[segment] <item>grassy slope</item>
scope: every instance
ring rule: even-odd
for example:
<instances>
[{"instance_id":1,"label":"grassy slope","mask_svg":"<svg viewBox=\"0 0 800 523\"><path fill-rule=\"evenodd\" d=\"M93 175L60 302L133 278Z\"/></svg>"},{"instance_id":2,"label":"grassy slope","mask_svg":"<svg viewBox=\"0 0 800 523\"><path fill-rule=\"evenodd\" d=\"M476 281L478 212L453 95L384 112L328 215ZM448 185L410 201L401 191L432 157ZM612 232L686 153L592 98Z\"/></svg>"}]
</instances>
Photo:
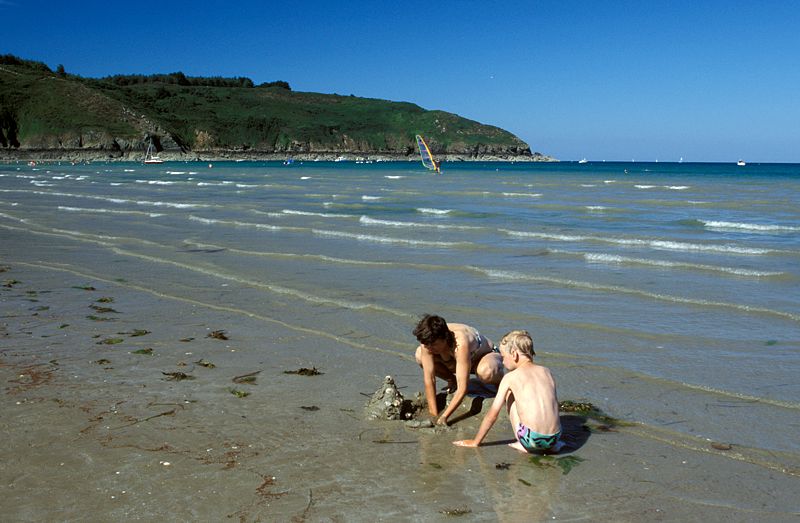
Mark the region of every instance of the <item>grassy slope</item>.
<instances>
[{"instance_id":1,"label":"grassy slope","mask_svg":"<svg viewBox=\"0 0 800 523\"><path fill-rule=\"evenodd\" d=\"M262 151L329 151L410 153L415 149L414 134L424 134L434 151L456 153L481 150L504 150L515 154L522 153L528 146L508 132L440 111L427 111L413 104L345 96L295 92L277 87L204 87L154 83L119 86L108 81L70 77L63 78L51 72L21 65L0 65L0 126L3 113L12 115L17 125L18 140L25 146L62 146L64 138L89 135L140 143L156 125L179 144L193 150L224 149L250 149Z\"/></svg>"}]
</instances>

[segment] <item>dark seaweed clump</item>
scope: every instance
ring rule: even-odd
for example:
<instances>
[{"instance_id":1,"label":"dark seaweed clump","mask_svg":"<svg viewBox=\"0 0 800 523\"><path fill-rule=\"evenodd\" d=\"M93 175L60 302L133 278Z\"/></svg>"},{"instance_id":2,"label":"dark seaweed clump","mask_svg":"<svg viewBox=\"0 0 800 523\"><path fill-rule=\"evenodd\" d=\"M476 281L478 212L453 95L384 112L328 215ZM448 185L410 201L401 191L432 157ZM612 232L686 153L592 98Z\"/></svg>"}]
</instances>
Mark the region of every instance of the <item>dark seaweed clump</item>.
<instances>
[{"instance_id":1,"label":"dark seaweed clump","mask_svg":"<svg viewBox=\"0 0 800 523\"><path fill-rule=\"evenodd\" d=\"M302 368L295 370L290 370L282 371L286 374L293 374L307 376L315 376L320 375L325 373L320 372L315 366L311 368Z\"/></svg>"}]
</instances>

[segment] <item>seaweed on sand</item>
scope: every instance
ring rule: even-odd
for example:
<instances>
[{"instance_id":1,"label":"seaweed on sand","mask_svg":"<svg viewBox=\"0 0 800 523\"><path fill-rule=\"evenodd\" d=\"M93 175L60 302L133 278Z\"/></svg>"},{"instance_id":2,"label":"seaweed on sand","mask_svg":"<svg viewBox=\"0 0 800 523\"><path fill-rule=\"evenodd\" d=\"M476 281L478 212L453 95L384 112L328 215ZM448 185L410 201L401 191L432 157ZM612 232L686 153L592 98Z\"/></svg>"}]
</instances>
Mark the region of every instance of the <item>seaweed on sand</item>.
<instances>
[{"instance_id":1,"label":"seaweed on sand","mask_svg":"<svg viewBox=\"0 0 800 523\"><path fill-rule=\"evenodd\" d=\"M203 359L201 359L195 362L196 364L206 368L212 369L216 367L216 365Z\"/></svg>"},{"instance_id":2,"label":"seaweed on sand","mask_svg":"<svg viewBox=\"0 0 800 523\"><path fill-rule=\"evenodd\" d=\"M114 318L106 317L101 317L93 315L87 315L86 318L93 321L115 321L115 319Z\"/></svg>"},{"instance_id":3,"label":"seaweed on sand","mask_svg":"<svg viewBox=\"0 0 800 523\"><path fill-rule=\"evenodd\" d=\"M12 279L10 280L5 280L3 287L11 288L15 285L21 283L19 280Z\"/></svg>"},{"instance_id":4,"label":"seaweed on sand","mask_svg":"<svg viewBox=\"0 0 800 523\"><path fill-rule=\"evenodd\" d=\"M127 332L119 332L116 334L123 335L127 335L130 337L136 337L145 335L150 333L151 332L143 329L135 329L135 330Z\"/></svg>"},{"instance_id":5,"label":"seaweed on sand","mask_svg":"<svg viewBox=\"0 0 800 523\"><path fill-rule=\"evenodd\" d=\"M102 297L98 299L97 298L96 302L101 303L111 303L115 300L114 299L113 297Z\"/></svg>"},{"instance_id":6,"label":"seaweed on sand","mask_svg":"<svg viewBox=\"0 0 800 523\"><path fill-rule=\"evenodd\" d=\"M232 379L233 382L239 384L246 384L255 385L257 375L262 371L256 371L247 374L236 376Z\"/></svg>"},{"instance_id":7,"label":"seaweed on sand","mask_svg":"<svg viewBox=\"0 0 800 523\"><path fill-rule=\"evenodd\" d=\"M472 512L471 509L465 507L461 508L454 508L444 509L439 512L447 516L461 516L469 514Z\"/></svg>"},{"instance_id":8,"label":"seaweed on sand","mask_svg":"<svg viewBox=\"0 0 800 523\"><path fill-rule=\"evenodd\" d=\"M119 312L110 307L101 306L95 305L90 305L89 307L99 313L117 313Z\"/></svg>"},{"instance_id":9,"label":"seaweed on sand","mask_svg":"<svg viewBox=\"0 0 800 523\"><path fill-rule=\"evenodd\" d=\"M573 413L598 422L601 424L593 426L590 430L597 430L607 432L615 432L614 427L620 425L624 425L623 422L606 414L600 409L591 403L587 402L578 402L567 400L559 402L559 408L561 413Z\"/></svg>"},{"instance_id":10,"label":"seaweed on sand","mask_svg":"<svg viewBox=\"0 0 800 523\"><path fill-rule=\"evenodd\" d=\"M230 387L229 392L238 398L244 398L250 395L250 392L242 391L241 391L237 389L231 388Z\"/></svg>"},{"instance_id":11,"label":"seaweed on sand","mask_svg":"<svg viewBox=\"0 0 800 523\"><path fill-rule=\"evenodd\" d=\"M538 467L545 468L560 468L565 476L567 474L576 466L585 460L577 456L569 456L557 457L546 455L537 455L529 457L529 461Z\"/></svg>"},{"instance_id":12,"label":"seaweed on sand","mask_svg":"<svg viewBox=\"0 0 800 523\"><path fill-rule=\"evenodd\" d=\"M290 371L288 370L282 371L286 374L293 374L307 376L315 376L324 374L315 367L310 368L301 368L296 370Z\"/></svg>"},{"instance_id":13,"label":"seaweed on sand","mask_svg":"<svg viewBox=\"0 0 800 523\"><path fill-rule=\"evenodd\" d=\"M97 289L96 288L90 285L84 285L82 286L74 286L71 288L80 289L78 290L94 291Z\"/></svg>"},{"instance_id":14,"label":"seaweed on sand","mask_svg":"<svg viewBox=\"0 0 800 523\"><path fill-rule=\"evenodd\" d=\"M125 340L122 338L107 338L105 339L95 343L105 345L111 345L121 343Z\"/></svg>"},{"instance_id":15,"label":"seaweed on sand","mask_svg":"<svg viewBox=\"0 0 800 523\"><path fill-rule=\"evenodd\" d=\"M95 361L93 362L99 365L102 365L111 364L111 361L107 359L103 358Z\"/></svg>"},{"instance_id":16,"label":"seaweed on sand","mask_svg":"<svg viewBox=\"0 0 800 523\"><path fill-rule=\"evenodd\" d=\"M224 330L216 330L211 332L205 337L222 340L228 340L229 338L225 332Z\"/></svg>"},{"instance_id":17,"label":"seaweed on sand","mask_svg":"<svg viewBox=\"0 0 800 523\"><path fill-rule=\"evenodd\" d=\"M317 411L321 409L317 406L313 405L309 406L300 406L301 409L308 411Z\"/></svg>"},{"instance_id":18,"label":"seaweed on sand","mask_svg":"<svg viewBox=\"0 0 800 523\"><path fill-rule=\"evenodd\" d=\"M143 348L145 349L141 349L134 351L132 351L131 354L152 355L153 355L154 348Z\"/></svg>"},{"instance_id":19,"label":"seaweed on sand","mask_svg":"<svg viewBox=\"0 0 800 523\"><path fill-rule=\"evenodd\" d=\"M167 380L171 381L175 381L190 380L195 379L195 377L185 373L181 372L162 372L163 375L167 376Z\"/></svg>"}]
</instances>

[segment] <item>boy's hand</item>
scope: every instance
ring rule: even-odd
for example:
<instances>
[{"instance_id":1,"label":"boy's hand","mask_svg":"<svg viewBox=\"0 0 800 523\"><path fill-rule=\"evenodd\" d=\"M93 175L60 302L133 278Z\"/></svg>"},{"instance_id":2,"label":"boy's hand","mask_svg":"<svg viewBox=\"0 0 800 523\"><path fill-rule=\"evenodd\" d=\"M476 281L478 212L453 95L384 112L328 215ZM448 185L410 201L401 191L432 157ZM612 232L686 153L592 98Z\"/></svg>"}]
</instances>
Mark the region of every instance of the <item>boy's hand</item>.
<instances>
[{"instance_id":1,"label":"boy's hand","mask_svg":"<svg viewBox=\"0 0 800 523\"><path fill-rule=\"evenodd\" d=\"M439 417L438 418L435 422L436 425L442 425L446 426L448 425L447 420L447 418L443 415Z\"/></svg>"},{"instance_id":2,"label":"boy's hand","mask_svg":"<svg viewBox=\"0 0 800 523\"><path fill-rule=\"evenodd\" d=\"M476 440L472 439L465 439L467 440L463 440L453 441L453 444L457 446L468 447L477 447L479 446Z\"/></svg>"}]
</instances>

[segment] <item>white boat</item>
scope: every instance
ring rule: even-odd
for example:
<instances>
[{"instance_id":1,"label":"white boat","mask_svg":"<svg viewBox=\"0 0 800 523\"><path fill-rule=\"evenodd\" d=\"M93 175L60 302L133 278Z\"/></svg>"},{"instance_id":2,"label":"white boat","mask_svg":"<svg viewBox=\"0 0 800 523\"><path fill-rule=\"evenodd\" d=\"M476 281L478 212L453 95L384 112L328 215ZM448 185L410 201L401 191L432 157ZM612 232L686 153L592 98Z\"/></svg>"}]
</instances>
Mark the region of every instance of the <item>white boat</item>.
<instances>
[{"instance_id":1,"label":"white boat","mask_svg":"<svg viewBox=\"0 0 800 523\"><path fill-rule=\"evenodd\" d=\"M145 156L143 163L146 164L160 164L164 162L160 157L155 154L156 150L153 144L152 137L150 140Z\"/></svg>"},{"instance_id":2,"label":"white boat","mask_svg":"<svg viewBox=\"0 0 800 523\"><path fill-rule=\"evenodd\" d=\"M585 158L582 159L577 162L580 164L584 164L588 163L588 160Z\"/></svg>"},{"instance_id":3,"label":"white boat","mask_svg":"<svg viewBox=\"0 0 800 523\"><path fill-rule=\"evenodd\" d=\"M746 162L745 161L740 159L737 163L738 166L745 166L746 164Z\"/></svg>"}]
</instances>

